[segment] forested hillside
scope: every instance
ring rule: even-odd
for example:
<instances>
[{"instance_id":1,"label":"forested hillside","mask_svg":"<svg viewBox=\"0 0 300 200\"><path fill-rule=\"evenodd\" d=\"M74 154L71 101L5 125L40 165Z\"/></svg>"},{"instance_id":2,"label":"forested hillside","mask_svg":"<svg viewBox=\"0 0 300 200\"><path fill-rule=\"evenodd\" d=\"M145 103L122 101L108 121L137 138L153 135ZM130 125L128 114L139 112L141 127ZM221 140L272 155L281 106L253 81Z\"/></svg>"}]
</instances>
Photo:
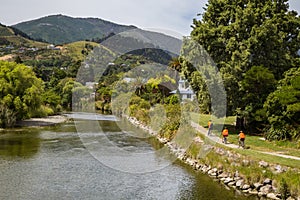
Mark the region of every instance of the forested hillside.
<instances>
[{"instance_id":1,"label":"forested hillside","mask_svg":"<svg viewBox=\"0 0 300 200\"><path fill-rule=\"evenodd\" d=\"M102 38L112 33L118 33L135 28L134 26L130 26L120 25L107 21L101 19L93 18L74 18L62 15L53 15L34 20L20 23L13 26L24 32L31 37L37 40L45 41L49 43L56 44L63 44L83 40L97 38Z\"/></svg>"}]
</instances>

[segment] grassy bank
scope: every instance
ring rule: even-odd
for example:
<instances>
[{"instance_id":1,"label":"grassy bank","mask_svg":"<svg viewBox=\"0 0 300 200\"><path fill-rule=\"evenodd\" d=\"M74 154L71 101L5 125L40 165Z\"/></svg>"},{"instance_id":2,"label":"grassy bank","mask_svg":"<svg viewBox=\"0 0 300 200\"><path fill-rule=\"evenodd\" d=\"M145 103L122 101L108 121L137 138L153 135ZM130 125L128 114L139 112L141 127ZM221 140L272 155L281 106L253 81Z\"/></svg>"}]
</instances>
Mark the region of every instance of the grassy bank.
<instances>
[{"instance_id":1,"label":"grassy bank","mask_svg":"<svg viewBox=\"0 0 300 200\"><path fill-rule=\"evenodd\" d=\"M247 133L246 142L247 149L235 149L219 144L214 144L214 149L222 149L230 155L221 155L216 151L210 151L206 157L199 159L199 150L200 152L203 144L194 142L191 144L187 151L187 155L192 158L197 159L199 163L217 167L234 174L237 170L240 174L248 183L253 184L259 182L261 183L264 179L269 178L273 180L273 184L275 188L278 188L278 192L288 189L292 195L297 197L300 196L300 181L299 177L300 171L300 161L292 159L279 157L274 155L269 155L262 152L273 152L300 157L299 145L295 142L285 141L280 141L272 142L264 140L261 136L252 136ZM205 127L207 126L207 121L212 117L208 115L200 115L192 112L191 119L194 121ZM237 132L231 131L228 140L231 143L238 144ZM225 120L224 126L230 127L234 123L235 119L234 117L230 117ZM207 144L209 139L205 138L203 135L198 133L197 136L201 138ZM262 161L267 162L268 166L264 167L259 164ZM276 171L276 167L282 169L280 172ZM215 129L214 134L216 135L220 135Z\"/></svg>"},{"instance_id":2,"label":"grassy bank","mask_svg":"<svg viewBox=\"0 0 300 200\"><path fill-rule=\"evenodd\" d=\"M203 158L199 159L198 154L202 147L202 145L196 142L192 143L187 151L187 155L192 158L197 159L199 163L209 165L233 174L237 171L239 172L240 176L250 184L258 183L262 183L264 179L269 178L273 180L273 184L280 192L285 181L289 190L293 196L300 196L300 182L299 175L300 171L299 167L300 165L300 161L290 159L282 158L275 156L268 155L250 150L235 149L235 150L224 147L220 147L219 145L216 145L213 151L211 151ZM285 170L279 173L272 167L278 165ZM221 148L226 152L226 155L221 155L214 150ZM263 167L258 163L262 160L266 162L271 166L268 167Z\"/></svg>"},{"instance_id":3,"label":"grassy bank","mask_svg":"<svg viewBox=\"0 0 300 200\"><path fill-rule=\"evenodd\" d=\"M287 155L295 156L300 157L300 144L295 141L269 141L265 140L262 136L251 135L251 133L246 133L246 146L252 150L262 151L267 152L275 152ZM229 134L228 139L229 143L239 144L238 143L238 139L237 137L239 130L235 130L233 126L236 120L236 117L232 116L229 117L225 118L224 123L225 124L217 124L214 126L225 126L230 129L229 130ZM199 124L204 127L207 127L207 122L211 119L211 115L200 114L196 113L191 113L191 120ZM220 135L222 134L215 130L212 132L216 135Z\"/></svg>"}]
</instances>

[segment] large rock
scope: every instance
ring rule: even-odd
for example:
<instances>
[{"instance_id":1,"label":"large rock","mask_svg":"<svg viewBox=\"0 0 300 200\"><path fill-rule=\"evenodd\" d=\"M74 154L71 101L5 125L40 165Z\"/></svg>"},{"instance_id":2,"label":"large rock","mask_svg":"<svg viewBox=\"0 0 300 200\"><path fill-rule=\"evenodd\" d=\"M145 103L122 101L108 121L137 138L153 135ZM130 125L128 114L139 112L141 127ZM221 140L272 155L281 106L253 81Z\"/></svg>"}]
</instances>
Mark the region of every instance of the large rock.
<instances>
[{"instance_id":1,"label":"large rock","mask_svg":"<svg viewBox=\"0 0 300 200\"><path fill-rule=\"evenodd\" d=\"M277 194L272 193L268 193L267 196L267 198L277 200L281 200L275 195Z\"/></svg>"},{"instance_id":2,"label":"large rock","mask_svg":"<svg viewBox=\"0 0 300 200\"><path fill-rule=\"evenodd\" d=\"M218 175L218 178L222 179L220 178L226 178L230 175L228 173L224 172L223 173Z\"/></svg>"},{"instance_id":3,"label":"large rock","mask_svg":"<svg viewBox=\"0 0 300 200\"><path fill-rule=\"evenodd\" d=\"M234 173L234 177L239 177L240 175L238 171L237 171Z\"/></svg>"},{"instance_id":4,"label":"large rock","mask_svg":"<svg viewBox=\"0 0 300 200\"><path fill-rule=\"evenodd\" d=\"M266 185L262 187L261 187L259 191L263 193L263 195L267 195L267 194L272 192L272 186L270 185Z\"/></svg>"},{"instance_id":5,"label":"large rock","mask_svg":"<svg viewBox=\"0 0 300 200\"><path fill-rule=\"evenodd\" d=\"M244 180L238 180L236 183L236 187L241 188L244 184Z\"/></svg>"},{"instance_id":6,"label":"large rock","mask_svg":"<svg viewBox=\"0 0 300 200\"><path fill-rule=\"evenodd\" d=\"M258 191L255 189L253 190L252 190L248 193L254 195L258 195Z\"/></svg>"},{"instance_id":7,"label":"large rock","mask_svg":"<svg viewBox=\"0 0 300 200\"><path fill-rule=\"evenodd\" d=\"M260 190L260 188L264 185L260 183L254 183L253 186L254 186L256 190Z\"/></svg>"},{"instance_id":8,"label":"large rock","mask_svg":"<svg viewBox=\"0 0 300 200\"><path fill-rule=\"evenodd\" d=\"M245 159L242 161L242 166L245 166L246 167L250 165L250 161Z\"/></svg>"},{"instance_id":9,"label":"large rock","mask_svg":"<svg viewBox=\"0 0 300 200\"><path fill-rule=\"evenodd\" d=\"M259 197L266 196L266 194L264 194L264 193L259 191L258 194Z\"/></svg>"},{"instance_id":10,"label":"large rock","mask_svg":"<svg viewBox=\"0 0 300 200\"><path fill-rule=\"evenodd\" d=\"M210 170L206 173L210 176L217 176L217 170L213 170L215 169L217 168L215 168Z\"/></svg>"},{"instance_id":11,"label":"large rock","mask_svg":"<svg viewBox=\"0 0 300 200\"><path fill-rule=\"evenodd\" d=\"M218 171L218 169L217 168L213 168L212 171L212 172L217 173Z\"/></svg>"},{"instance_id":12,"label":"large rock","mask_svg":"<svg viewBox=\"0 0 300 200\"><path fill-rule=\"evenodd\" d=\"M263 185L271 185L272 184L272 180L268 178L267 178L263 181Z\"/></svg>"},{"instance_id":13,"label":"large rock","mask_svg":"<svg viewBox=\"0 0 300 200\"><path fill-rule=\"evenodd\" d=\"M229 182L228 185L228 186L233 187L235 187L236 183L235 181L231 181L233 182Z\"/></svg>"},{"instance_id":14,"label":"large rock","mask_svg":"<svg viewBox=\"0 0 300 200\"><path fill-rule=\"evenodd\" d=\"M246 190L250 189L250 185L246 184L244 184L241 188L242 190Z\"/></svg>"},{"instance_id":15,"label":"large rock","mask_svg":"<svg viewBox=\"0 0 300 200\"><path fill-rule=\"evenodd\" d=\"M227 184L233 181L234 181L234 179L230 177L227 177L224 181L225 184Z\"/></svg>"},{"instance_id":16,"label":"large rock","mask_svg":"<svg viewBox=\"0 0 300 200\"><path fill-rule=\"evenodd\" d=\"M260 167L262 167L266 168L270 165L268 163L264 161L260 161L259 164Z\"/></svg>"}]
</instances>

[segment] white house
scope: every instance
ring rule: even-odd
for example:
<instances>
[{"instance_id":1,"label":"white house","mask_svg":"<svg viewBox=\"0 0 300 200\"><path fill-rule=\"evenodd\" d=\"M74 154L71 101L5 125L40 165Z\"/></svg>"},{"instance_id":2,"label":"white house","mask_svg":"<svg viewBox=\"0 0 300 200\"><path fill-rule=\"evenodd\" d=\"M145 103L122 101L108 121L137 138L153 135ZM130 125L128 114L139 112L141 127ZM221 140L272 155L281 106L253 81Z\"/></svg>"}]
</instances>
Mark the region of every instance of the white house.
<instances>
[{"instance_id":1,"label":"white house","mask_svg":"<svg viewBox=\"0 0 300 200\"><path fill-rule=\"evenodd\" d=\"M186 100L187 99L191 100L192 102L196 97L196 95L190 86L187 81L180 78L180 80L178 82L178 89L170 92L170 93L174 94L178 93L179 94L182 101Z\"/></svg>"}]
</instances>

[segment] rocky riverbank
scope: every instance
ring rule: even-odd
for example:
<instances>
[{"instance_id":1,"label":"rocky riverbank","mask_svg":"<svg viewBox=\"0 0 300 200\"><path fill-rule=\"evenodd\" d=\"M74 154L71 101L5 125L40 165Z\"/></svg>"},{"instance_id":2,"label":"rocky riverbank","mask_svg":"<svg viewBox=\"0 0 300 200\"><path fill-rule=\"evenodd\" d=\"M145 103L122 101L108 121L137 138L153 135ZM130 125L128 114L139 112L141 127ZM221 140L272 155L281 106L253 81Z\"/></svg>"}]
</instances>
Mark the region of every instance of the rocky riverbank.
<instances>
[{"instance_id":1,"label":"rocky riverbank","mask_svg":"<svg viewBox=\"0 0 300 200\"><path fill-rule=\"evenodd\" d=\"M259 182L250 182L242 176L239 171L231 172L224 170L223 165L217 166L212 166L208 164L204 163L198 159L194 159L188 156L186 150L181 148L178 145L171 141L169 141L164 138L159 137L157 133L134 118L125 116L134 125L147 131L152 135L156 136L160 142L168 146L170 150L176 157L194 168L195 170L200 171L219 181L226 187L232 188L242 193L250 195L256 195L262 199L271 199L278 200L282 199L295 200L300 200L300 197L292 197L288 194L288 190L284 195L280 190L276 182L268 178L266 178ZM220 156L224 156L229 159L232 165L241 165L247 167L251 167L252 161L245 159L240 155L224 149L219 147L211 146L213 151ZM279 165L270 164L261 160L258 164L262 169L268 168L274 173L282 173L290 169ZM196 142L203 143L202 138L198 137L193 139ZM287 195L289 196L282 196Z\"/></svg>"}]
</instances>

